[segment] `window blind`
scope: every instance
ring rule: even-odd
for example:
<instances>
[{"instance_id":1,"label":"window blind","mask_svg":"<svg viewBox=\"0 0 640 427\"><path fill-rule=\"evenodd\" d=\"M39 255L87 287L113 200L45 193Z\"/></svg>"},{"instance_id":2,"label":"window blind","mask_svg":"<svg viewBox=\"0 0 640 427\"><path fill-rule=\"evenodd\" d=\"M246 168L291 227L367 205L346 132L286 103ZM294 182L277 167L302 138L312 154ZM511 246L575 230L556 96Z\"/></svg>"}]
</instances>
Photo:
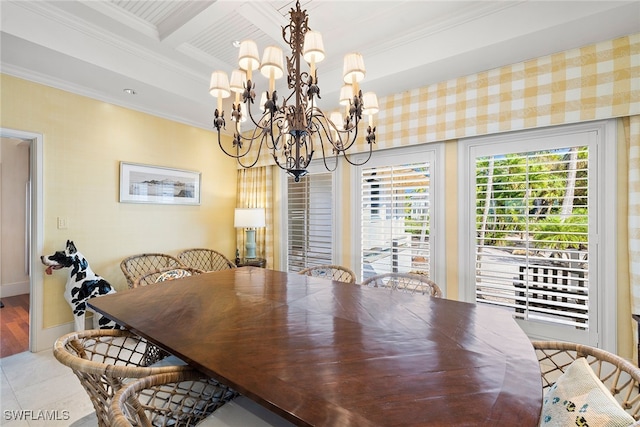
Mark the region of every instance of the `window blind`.
<instances>
[{"instance_id":1,"label":"window blind","mask_svg":"<svg viewBox=\"0 0 640 427\"><path fill-rule=\"evenodd\" d=\"M363 168L361 174L361 245L362 249L361 260L361 270L365 279L376 274L391 272L411 272L429 274L430 246L429 242L431 205L430 190L430 167L428 161L419 163Z\"/></svg>"},{"instance_id":2,"label":"window blind","mask_svg":"<svg viewBox=\"0 0 640 427\"><path fill-rule=\"evenodd\" d=\"M516 317L588 329L589 313L589 194L588 147L575 146L559 149L497 155L476 158L476 301L506 308L514 312Z\"/></svg>"},{"instance_id":3,"label":"window blind","mask_svg":"<svg viewBox=\"0 0 640 427\"><path fill-rule=\"evenodd\" d=\"M333 206L332 185L333 173L327 172L307 175L297 183L291 177L287 177L288 209L288 271L295 272L311 266L332 263Z\"/></svg>"}]
</instances>

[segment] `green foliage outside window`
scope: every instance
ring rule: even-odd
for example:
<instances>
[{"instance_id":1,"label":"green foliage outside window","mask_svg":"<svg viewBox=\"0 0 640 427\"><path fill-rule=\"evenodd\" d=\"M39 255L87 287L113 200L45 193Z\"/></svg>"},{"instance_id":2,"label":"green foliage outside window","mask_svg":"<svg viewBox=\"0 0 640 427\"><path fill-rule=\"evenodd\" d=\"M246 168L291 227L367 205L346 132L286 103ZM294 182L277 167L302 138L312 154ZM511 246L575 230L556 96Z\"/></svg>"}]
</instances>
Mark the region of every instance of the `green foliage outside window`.
<instances>
[{"instance_id":1,"label":"green foliage outside window","mask_svg":"<svg viewBox=\"0 0 640 427\"><path fill-rule=\"evenodd\" d=\"M587 217L588 184L587 163L588 152L586 147L575 147L570 149L542 151L531 153L511 154L481 158L476 162L476 209L478 236L481 245L498 246L512 246L514 236L522 241L533 241L535 248L550 250L581 249L586 245L588 232Z\"/></svg>"}]
</instances>

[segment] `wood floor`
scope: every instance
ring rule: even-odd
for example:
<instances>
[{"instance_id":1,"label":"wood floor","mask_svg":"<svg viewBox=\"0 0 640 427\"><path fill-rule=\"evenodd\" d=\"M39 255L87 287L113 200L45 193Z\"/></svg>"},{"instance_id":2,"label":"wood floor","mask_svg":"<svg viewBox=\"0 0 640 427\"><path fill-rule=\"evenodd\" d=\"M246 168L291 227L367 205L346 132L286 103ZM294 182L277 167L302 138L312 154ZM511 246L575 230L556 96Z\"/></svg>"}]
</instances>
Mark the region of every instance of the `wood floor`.
<instances>
[{"instance_id":1,"label":"wood floor","mask_svg":"<svg viewBox=\"0 0 640 427\"><path fill-rule=\"evenodd\" d=\"M29 334L29 294L24 294L10 297L3 297L1 301L5 305L0 310L0 357L4 357L23 352L28 350Z\"/></svg>"}]
</instances>

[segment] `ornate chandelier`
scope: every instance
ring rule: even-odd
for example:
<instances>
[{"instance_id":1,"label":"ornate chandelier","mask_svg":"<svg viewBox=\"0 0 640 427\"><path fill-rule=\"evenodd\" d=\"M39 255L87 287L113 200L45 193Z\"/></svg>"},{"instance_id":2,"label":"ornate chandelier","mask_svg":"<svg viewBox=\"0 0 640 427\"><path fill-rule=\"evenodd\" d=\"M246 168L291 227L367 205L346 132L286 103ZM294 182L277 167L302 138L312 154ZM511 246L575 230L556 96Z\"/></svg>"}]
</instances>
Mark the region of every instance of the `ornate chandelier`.
<instances>
[{"instance_id":1,"label":"ornate chandelier","mask_svg":"<svg viewBox=\"0 0 640 427\"><path fill-rule=\"evenodd\" d=\"M238 62L240 70L233 70L230 84L226 72L214 71L211 77L210 94L218 99L213 124L218 134L218 143L224 153L237 159L240 165L246 168L254 166L260 157L263 146L270 151L277 165L288 172L297 183L304 176L317 148L321 150L323 161L327 170L335 170L340 153L352 165L364 164L369 160L375 140L375 128L372 122L372 115L378 113L378 102L374 92L362 93L358 86L366 74L362 56L356 52L345 55L343 74L345 85L341 89L340 103L345 106L345 115L336 112L328 116L317 107L316 98L321 98L316 73L316 64L324 59L325 53L320 33L309 30L307 11L301 10L298 0L295 8L290 10L290 24L282 28L283 39L291 47L291 56L286 57L287 83L291 93L281 101L275 89L275 80L284 75L282 50L276 46L267 47L260 62L256 43L251 40L241 41ZM356 141L363 114L370 116L365 138L369 148L368 157L361 163L354 163L346 153ZM235 130L230 150L223 147L221 131L226 125L221 100L230 96L232 91L236 93L231 115ZM258 69L269 81L269 90L264 93L260 103L261 111L259 120L254 119L251 107L256 98L255 85L252 81L252 71ZM255 128L249 131L241 132L241 123L247 120L247 114ZM301 71L303 59L309 65L309 71Z\"/></svg>"}]
</instances>

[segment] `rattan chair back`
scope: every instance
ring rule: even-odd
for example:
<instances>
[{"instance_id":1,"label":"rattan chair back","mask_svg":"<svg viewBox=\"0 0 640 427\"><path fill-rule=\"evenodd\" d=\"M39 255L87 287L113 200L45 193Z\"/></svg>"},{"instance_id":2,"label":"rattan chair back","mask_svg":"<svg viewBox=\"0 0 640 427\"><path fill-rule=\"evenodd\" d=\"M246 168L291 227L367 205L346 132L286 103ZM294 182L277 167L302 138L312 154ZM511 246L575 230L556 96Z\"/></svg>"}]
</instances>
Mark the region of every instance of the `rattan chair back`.
<instances>
[{"instance_id":1,"label":"rattan chair back","mask_svg":"<svg viewBox=\"0 0 640 427\"><path fill-rule=\"evenodd\" d=\"M235 264L218 251L211 249L196 248L186 250L179 253L178 258L182 264L207 272L236 268Z\"/></svg>"},{"instance_id":2,"label":"rattan chair back","mask_svg":"<svg viewBox=\"0 0 640 427\"><path fill-rule=\"evenodd\" d=\"M150 376L134 381L121 388L114 397L109 409L110 425L114 427L149 426L194 426L223 405L238 395L235 391L211 379L207 378L200 372L193 370L169 373Z\"/></svg>"},{"instance_id":3,"label":"rattan chair back","mask_svg":"<svg viewBox=\"0 0 640 427\"><path fill-rule=\"evenodd\" d=\"M180 267L184 265L176 258L170 255L159 253L148 253L146 254L140 254L131 256L126 258L121 261L120 267L127 281L129 287L132 288L136 279L146 273L155 270L170 267Z\"/></svg>"},{"instance_id":4,"label":"rattan chair back","mask_svg":"<svg viewBox=\"0 0 640 427\"><path fill-rule=\"evenodd\" d=\"M59 338L54 345L53 352L56 359L61 363L71 368L87 393L94 407L98 421L99 427L106 427L110 426L108 415L109 406L114 395L123 385L127 379L145 377L150 375L184 371L191 369L185 365L179 365L156 367L149 366L158 361L167 354L137 335L124 330L110 330L100 329L70 333Z\"/></svg>"},{"instance_id":5,"label":"rattan chair back","mask_svg":"<svg viewBox=\"0 0 640 427\"><path fill-rule=\"evenodd\" d=\"M575 343L555 341L533 341L533 346L537 355L541 371L543 392L550 388L572 363L576 358L585 357L595 373L624 409L636 420L640 419L640 396L639 392L640 378L640 369L628 361L619 356L601 349ZM633 425L640 426L640 422L636 421Z\"/></svg>"},{"instance_id":6,"label":"rattan chair back","mask_svg":"<svg viewBox=\"0 0 640 427\"><path fill-rule=\"evenodd\" d=\"M144 286L161 282L204 273L204 271L189 267L169 267L167 268L159 269L146 273L139 277L134 281L133 288Z\"/></svg>"},{"instance_id":7,"label":"rattan chair back","mask_svg":"<svg viewBox=\"0 0 640 427\"><path fill-rule=\"evenodd\" d=\"M405 292L413 294L419 294L428 295L434 297L442 297L442 292L439 286L425 275L420 274L398 273L385 273L373 276L363 281L361 285L376 288L383 288Z\"/></svg>"},{"instance_id":8,"label":"rattan chair back","mask_svg":"<svg viewBox=\"0 0 640 427\"><path fill-rule=\"evenodd\" d=\"M356 279L355 273L351 270L349 268L337 265L320 265L314 266L299 271L299 274L317 277L326 278L332 280L348 283L355 283Z\"/></svg>"}]
</instances>

